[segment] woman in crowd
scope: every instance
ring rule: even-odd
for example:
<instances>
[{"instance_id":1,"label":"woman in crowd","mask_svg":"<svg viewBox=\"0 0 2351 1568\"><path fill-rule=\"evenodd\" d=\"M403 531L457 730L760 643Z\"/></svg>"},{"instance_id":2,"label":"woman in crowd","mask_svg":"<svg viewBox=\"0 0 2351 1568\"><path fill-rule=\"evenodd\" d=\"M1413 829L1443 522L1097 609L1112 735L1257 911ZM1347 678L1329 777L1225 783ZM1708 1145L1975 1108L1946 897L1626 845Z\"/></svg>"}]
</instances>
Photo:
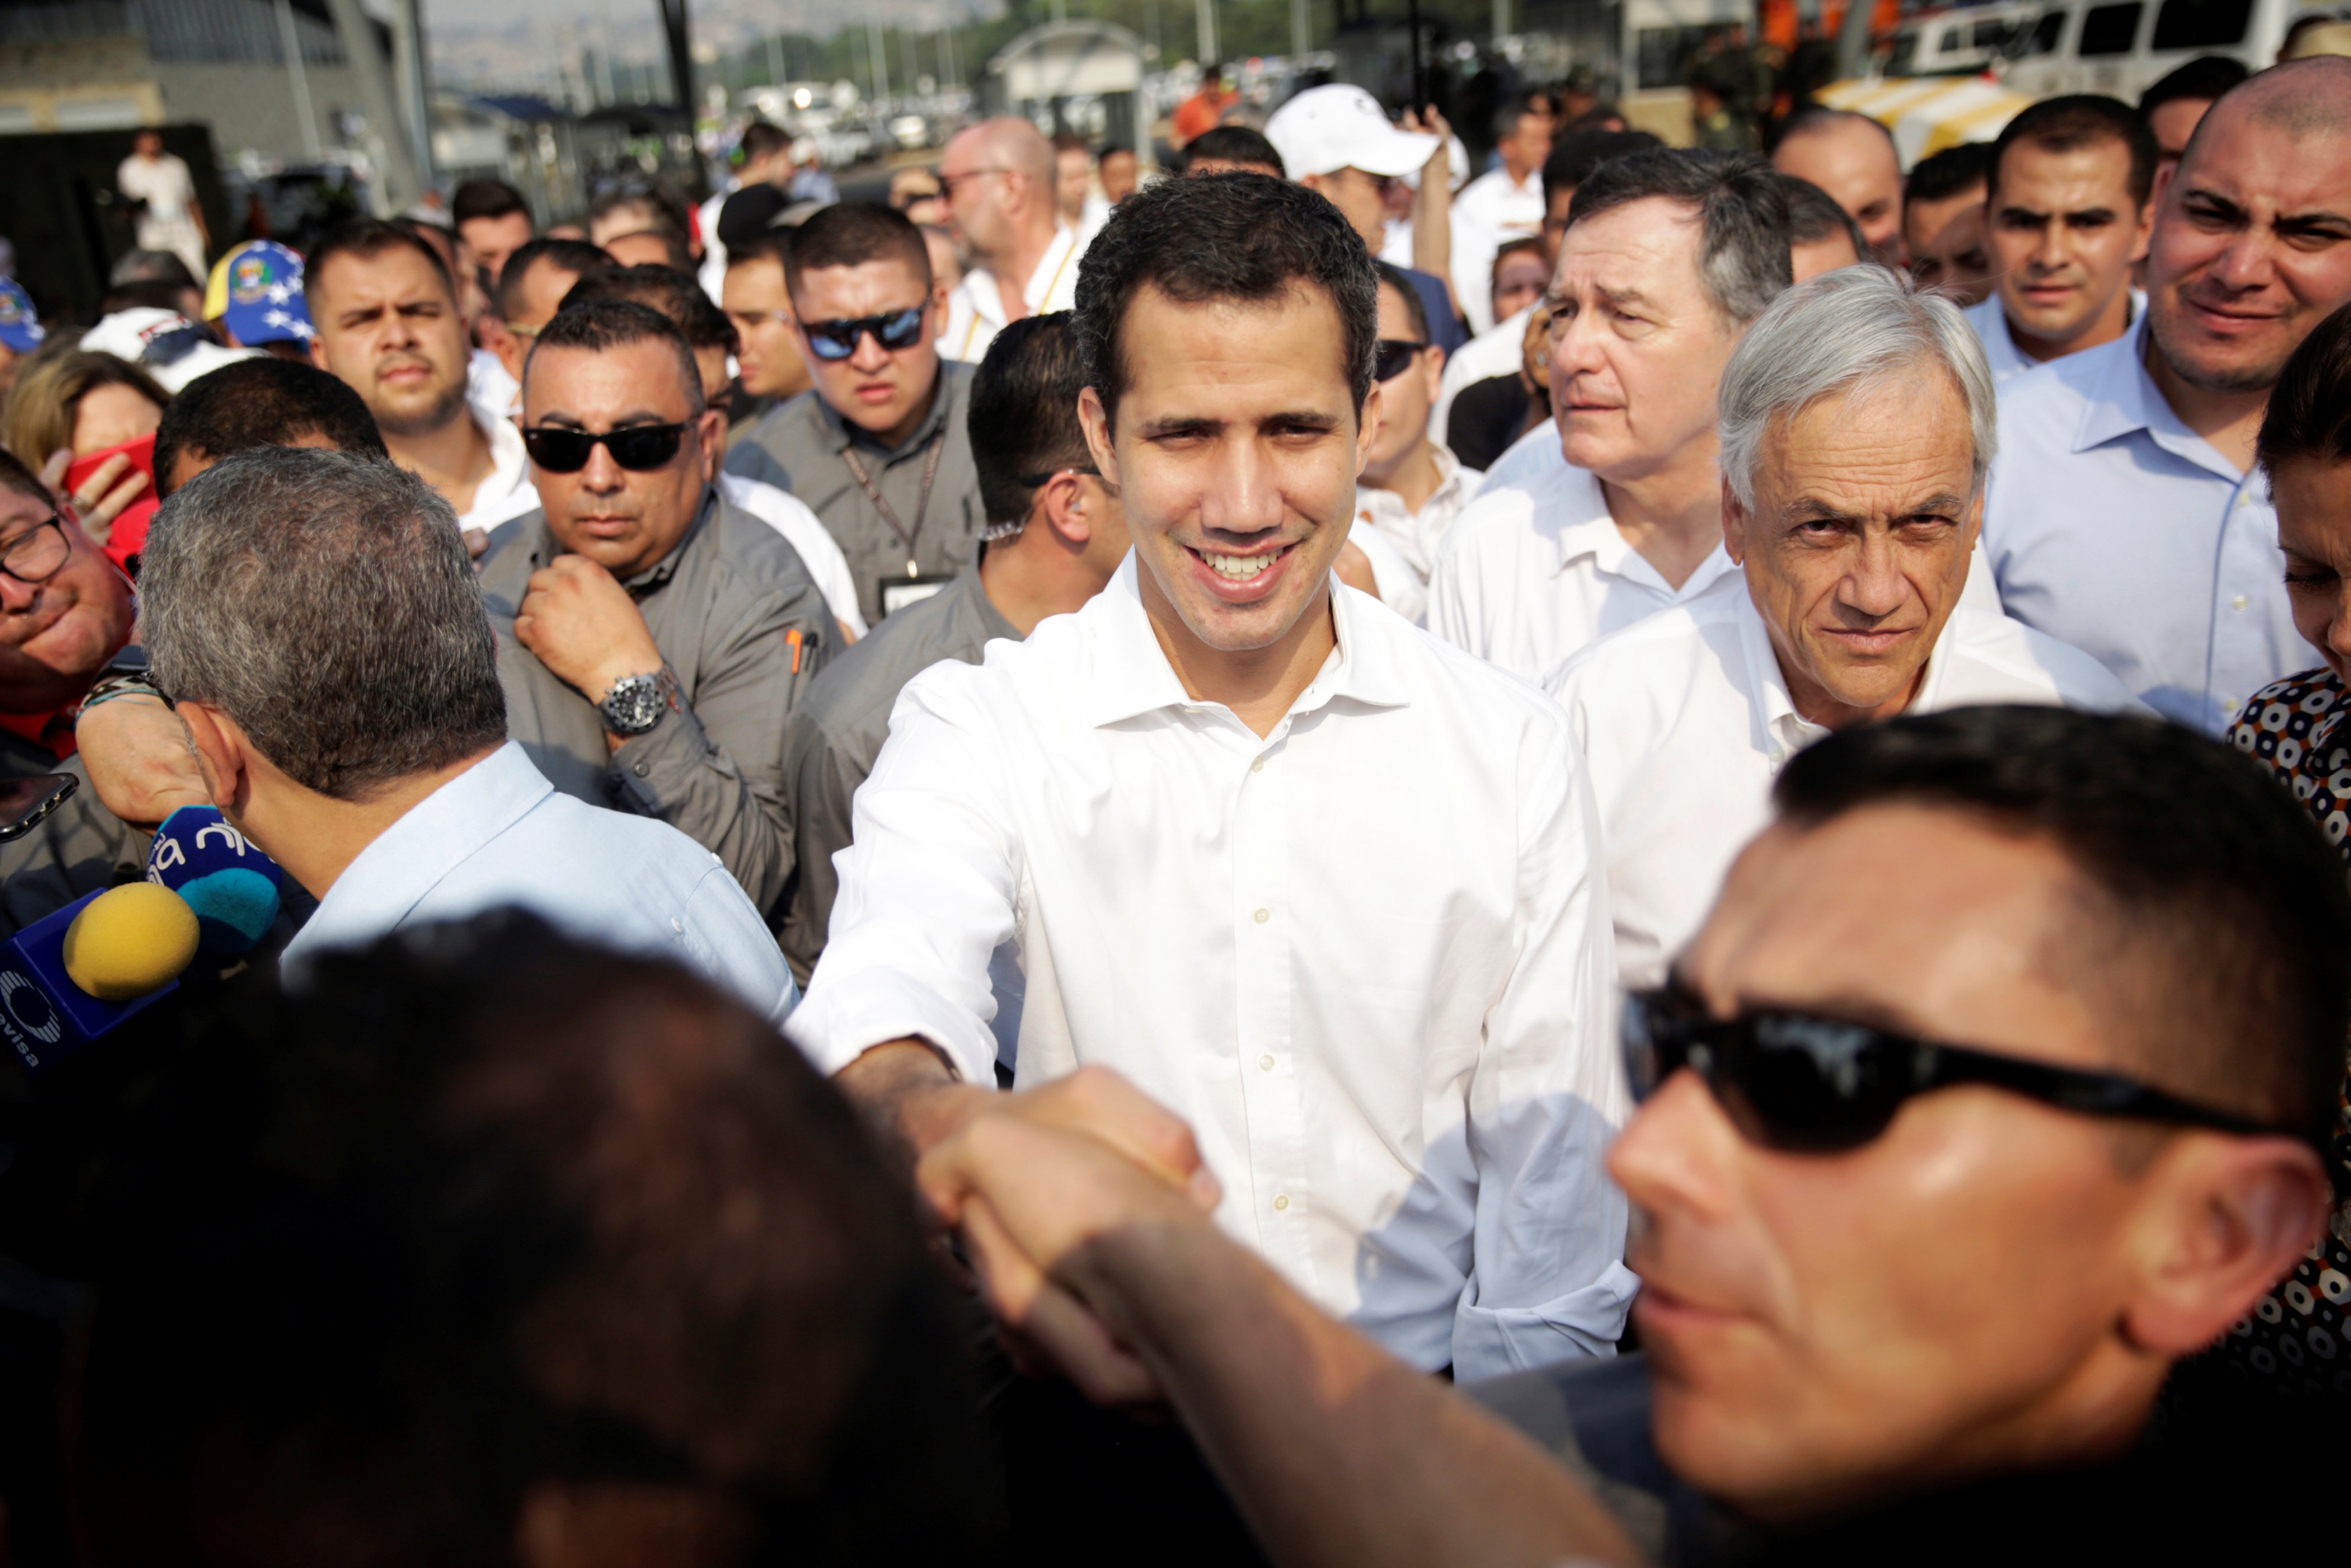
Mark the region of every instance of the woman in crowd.
<instances>
[{"instance_id":1,"label":"woman in crowd","mask_svg":"<svg viewBox=\"0 0 2351 1568\"><path fill-rule=\"evenodd\" d=\"M2252 696L2231 733L2235 746L2271 767L2351 861L2351 307L2344 307L2318 327L2291 358L2273 393L2259 439L2258 460L2270 477L2296 630L2323 657L2323 666L2286 677ZM2346 1074L2345 1113L2333 1136L2340 1204L2328 1236L2224 1341L2216 1359L2261 1385L2335 1400L2351 1399L2351 1340L2345 1332L2351 1307L2351 1074Z\"/></svg>"},{"instance_id":2,"label":"woman in crowd","mask_svg":"<svg viewBox=\"0 0 2351 1568\"><path fill-rule=\"evenodd\" d=\"M153 511L152 439L170 395L146 371L108 353L70 349L37 357L25 367L0 413L0 444L57 488L62 482L72 489L79 523L96 542L121 563L143 543L145 523Z\"/></svg>"}]
</instances>

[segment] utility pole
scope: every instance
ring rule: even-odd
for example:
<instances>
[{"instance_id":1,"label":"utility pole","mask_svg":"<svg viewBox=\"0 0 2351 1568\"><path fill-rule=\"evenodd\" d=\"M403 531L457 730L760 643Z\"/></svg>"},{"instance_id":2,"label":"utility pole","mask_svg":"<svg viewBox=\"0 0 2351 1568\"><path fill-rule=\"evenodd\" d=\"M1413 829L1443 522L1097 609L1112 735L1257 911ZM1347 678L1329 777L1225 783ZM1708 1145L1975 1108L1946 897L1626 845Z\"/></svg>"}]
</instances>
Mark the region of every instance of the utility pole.
<instances>
[{"instance_id":1,"label":"utility pole","mask_svg":"<svg viewBox=\"0 0 2351 1568\"><path fill-rule=\"evenodd\" d=\"M432 146L426 47L420 0L396 0L394 14L394 47L395 84L407 132L411 157L422 185L429 189L434 183Z\"/></svg>"},{"instance_id":2,"label":"utility pole","mask_svg":"<svg viewBox=\"0 0 2351 1568\"><path fill-rule=\"evenodd\" d=\"M1198 63L1204 69L1219 62L1215 0L1196 0Z\"/></svg>"},{"instance_id":3,"label":"utility pole","mask_svg":"<svg viewBox=\"0 0 2351 1568\"><path fill-rule=\"evenodd\" d=\"M867 21L869 61L877 106L889 96L889 80L885 45L878 18L869 16Z\"/></svg>"},{"instance_id":4,"label":"utility pole","mask_svg":"<svg viewBox=\"0 0 2351 1568\"><path fill-rule=\"evenodd\" d=\"M299 123L303 148L307 157L315 162L322 157L323 150L307 80L307 72L290 0L275 0L275 9L282 48L287 61L293 108Z\"/></svg>"},{"instance_id":5,"label":"utility pole","mask_svg":"<svg viewBox=\"0 0 2351 1568\"><path fill-rule=\"evenodd\" d=\"M1308 0L1291 0L1291 52L1293 57L1302 57L1311 51L1311 26ZM1496 0L1498 7L1504 0Z\"/></svg>"}]
</instances>

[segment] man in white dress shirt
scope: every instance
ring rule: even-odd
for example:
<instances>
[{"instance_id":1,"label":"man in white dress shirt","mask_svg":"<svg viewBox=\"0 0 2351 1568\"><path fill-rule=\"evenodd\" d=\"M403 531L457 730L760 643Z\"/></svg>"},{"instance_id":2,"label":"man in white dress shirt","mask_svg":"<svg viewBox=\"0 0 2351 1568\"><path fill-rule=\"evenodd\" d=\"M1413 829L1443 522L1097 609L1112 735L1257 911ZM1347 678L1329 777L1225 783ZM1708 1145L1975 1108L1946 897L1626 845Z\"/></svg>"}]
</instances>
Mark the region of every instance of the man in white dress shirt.
<instances>
[{"instance_id":1,"label":"man in white dress shirt","mask_svg":"<svg viewBox=\"0 0 2351 1568\"><path fill-rule=\"evenodd\" d=\"M2001 390L2001 456L1985 510L1985 548L2008 613L2098 658L2136 695L2165 716L2218 736L2250 695L2308 662L2292 620L2267 483L2253 464L2254 442L2271 389L2289 355L2328 312L2351 298L2351 58L2296 60L2261 73L2220 99L2198 126L2185 156L2158 194L2146 315L2128 335L2022 376Z\"/></svg>"},{"instance_id":2,"label":"man in white dress shirt","mask_svg":"<svg viewBox=\"0 0 2351 1568\"><path fill-rule=\"evenodd\" d=\"M1053 146L1031 122L1016 117L992 119L958 133L943 152L938 173L956 225L976 253L974 263L949 296L946 325L938 348L945 358L975 364L983 359L994 334L1011 320L1072 308L1081 246L1078 231L1060 219L1057 204L1058 165Z\"/></svg>"},{"instance_id":3,"label":"man in white dress shirt","mask_svg":"<svg viewBox=\"0 0 2351 1568\"><path fill-rule=\"evenodd\" d=\"M1087 256L1078 319L1091 378L1080 406L1096 467L1121 492L1135 551L1088 607L988 650L982 664L940 664L904 687L874 772L858 794L827 946L789 1037L918 1152L979 1115L1068 1119L1101 1098L1108 1065L1189 1125L1131 1113L1102 1130L1213 1200L1222 1222L1308 1293L1417 1366L1470 1374L1611 1351L1634 1283L1618 1260L1625 1214L1597 1161L1624 1109L1590 801L1562 714L1539 694L1441 644L1330 579L1382 396L1372 376L1376 279L1369 252L1335 208L1306 190L1264 179L1170 180L1123 203ZM1014 1095L994 1093L990 956L1011 942L1026 983Z\"/></svg>"},{"instance_id":4,"label":"man in white dress shirt","mask_svg":"<svg viewBox=\"0 0 2351 1568\"><path fill-rule=\"evenodd\" d=\"M295 973L312 952L362 944L400 926L517 904L584 938L672 958L705 974L777 1022L797 999L788 969L758 912L714 854L667 824L597 809L557 793L507 733L495 639L450 507L414 476L370 456L298 447L263 447L232 455L183 486L157 518L142 567L141 623L156 684L174 706L212 798L235 824L320 901L283 956Z\"/></svg>"},{"instance_id":5,"label":"man in white dress shirt","mask_svg":"<svg viewBox=\"0 0 2351 1568\"><path fill-rule=\"evenodd\" d=\"M2129 286L2132 270L2147 255L2153 216L2151 200L2159 148L2137 113L2111 97L2080 95L2043 100L2021 112L2004 130L1992 149L1984 237L1991 257L1994 292L1966 311L1983 343L1996 386L2052 360L2122 338L2143 311L2144 297Z\"/></svg>"},{"instance_id":6,"label":"man in white dress shirt","mask_svg":"<svg viewBox=\"0 0 2351 1568\"><path fill-rule=\"evenodd\" d=\"M352 386L370 408L395 463L423 477L450 504L464 532L479 537L537 506L522 440L503 409L478 408L467 398L469 353L455 283L437 251L410 229L390 222L362 218L332 232L310 255L305 278L307 307L317 334L310 345L312 361Z\"/></svg>"},{"instance_id":7,"label":"man in white dress shirt","mask_svg":"<svg viewBox=\"0 0 2351 1568\"><path fill-rule=\"evenodd\" d=\"M1539 236L1546 212L1541 172L1552 149L1554 124L1548 111L1523 99L1496 113L1493 126L1499 165L1465 185L1453 199L1451 268L1455 292L1475 334L1495 326L1489 294L1491 259L1505 239Z\"/></svg>"},{"instance_id":8,"label":"man in white dress shirt","mask_svg":"<svg viewBox=\"0 0 2351 1568\"><path fill-rule=\"evenodd\" d=\"M1379 432L1365 445L1365 463L1355 502L1358 530L1366 526L1393 546L1412 579L1393 593L1384 582L1379 596L1409 620L1421 621L1426 611L1427 574L1446 533L1476 488L1480 474L1463 465L1445 444L1432 435L1427 411L1443 374L1444 351L1430 342L1427 319L1417 295L1400 269L1380 262L1378 344L1374 372L1383 391L1383 417Z\"/></svg>"},{"instance_id":9,"label":"man in white dress shirt","mask_svg":"<svg viewBox=\"0 0 2351 1568\"><path fill-rule=\"evenodd\" d=\"M1431 577L1428 626L1440 636L1529 680L1540 681L1584 644L1640 617L1713 591L1733 574L1724 551L1714 425L1718 378L1745 329L1791 282L1784 188L1769 166L1749 154L1656 149L1617 159L1597 168L1577 191L1553 283L1551 398L1564 460L1531 489L1487 490L1457 518Z\"/></svg>"},{"instance_id":10,"label":"man in white dress shirt","mask_svg":"<svg viewBox=\"0 0 2351 1568\"><path fill-rule=\"evenodd\" d=\"M1618 970L1628 988L1660 984L1667 962L1699 925L1738 851L1769 821L1771 782L1792 755L1831 731L1904 713L1981 704L2057 704L2105 710L2130 706L2128 694L2091 657L1962 599L1995 438L1994 395L1980 344L1950 301L1919 293L1889 268L1837 269L1797 287L1755 323L1721 379L1722 527L1743 588L1653 616L1570 659L1548 684L1569 711L1590 764L1601 809Z\"/></svg>"}]
</instances>

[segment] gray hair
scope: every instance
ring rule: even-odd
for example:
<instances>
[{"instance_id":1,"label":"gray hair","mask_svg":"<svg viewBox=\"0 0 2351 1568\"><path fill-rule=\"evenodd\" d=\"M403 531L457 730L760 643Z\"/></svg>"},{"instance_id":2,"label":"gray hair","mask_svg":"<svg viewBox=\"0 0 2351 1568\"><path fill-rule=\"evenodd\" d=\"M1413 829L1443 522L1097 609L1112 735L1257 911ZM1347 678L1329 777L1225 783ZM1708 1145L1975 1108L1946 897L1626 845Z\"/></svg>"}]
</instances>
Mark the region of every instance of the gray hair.
<instances>
[{"instance_id":1,"label":"gray hair","mask_svg":"<svg viewBox=\"0 0 2351 1568\"><path fill-rule=\"evenodd\" d=\"M159 511L143 552L141 621L155 681L175 700L201 701L227 714L270 761L303 786L337 800L362 800L387 784L448 766L504 739L507 723L494 636L452 508L423 481L381 458L308 448L264 447L232 455L177 490Z\"/></svg>"},{"instance_id":2,"label":"gray hair","mask_svg":"<svg viewBox=\"0 0 2351 1568\"><path fill-rule=\"evenodd\" d=\"M1768 162L1751 154L1720 151L1653 148L1605 161L1577 186L1568 218L1569 228L1610 210L1651 197L1665 197L1692 208L1701 229L1698 269L1705 295L1722 319L1736 329L1754 321L1792 283L1788 203L1782 180Z\"/></svg>"},{"instance_id":3,"label":"gray hair","mask_svg":"<svg viewBox=\"0 0 2351 1568\"><path fill-rule=\"evenodd\" d=\"M1741 506L1753 506L1753 483L1766 437L1772 427L1827 396L1915 379L1921 368L1940 371L1955 383L1967 406L1972 445L1972 484L1980 492L1996 448L1996 402L1991 372L1980 340L1956 305L1938 295L1915 291L1908 279L1883 267L1864 264L1825 272L1788 291L1750 327L1723 371L1719 393L1718 420L1722 473Z\"/></svg>"}]
</instances>

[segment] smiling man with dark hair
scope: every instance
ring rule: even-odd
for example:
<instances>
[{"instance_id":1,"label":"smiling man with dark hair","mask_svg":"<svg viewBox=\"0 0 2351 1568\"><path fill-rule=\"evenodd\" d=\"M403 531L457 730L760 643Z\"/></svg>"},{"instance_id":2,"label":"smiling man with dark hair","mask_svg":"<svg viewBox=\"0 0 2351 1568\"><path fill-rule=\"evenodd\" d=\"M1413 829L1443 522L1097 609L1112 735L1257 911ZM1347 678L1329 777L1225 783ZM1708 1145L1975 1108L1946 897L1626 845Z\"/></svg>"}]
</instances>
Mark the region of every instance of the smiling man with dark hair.
<instances>
[{"instance_id":1,"label":"smiling man with dark hair","mask_svg":"<svg viewBox=\"0 0 2351 1568\"><path fill-rule=\"evenodd\" d=\"M1097 599L972 664L939 664L904 687L874 771L858 793L827 946L790 1036L917 1151L976 1119L1069 1118L1159 1149L1179 1184L1200 1155L1228 1182L1217 1215L1290 1279L1420 1367L1472 1373L1610 1352L1633 1284L1616 1260L1623 1215L1597 1165L1622 1107L1588 790L1562 713L1539 695L1332 580L1384 398L1374 379L1377 271L1344 215L1313 192L1257 175L1165 181L1120 204L1084 258L1077 324L1087 382L1078 405L1092 465L1123 498L1134 553ZM1012 1096L995 1092L992 1022L1013 988L1024 994ZM1125 1072L1151 1100L1098 1097L1105 1066Z\"/></svg>"}]
</instances>

